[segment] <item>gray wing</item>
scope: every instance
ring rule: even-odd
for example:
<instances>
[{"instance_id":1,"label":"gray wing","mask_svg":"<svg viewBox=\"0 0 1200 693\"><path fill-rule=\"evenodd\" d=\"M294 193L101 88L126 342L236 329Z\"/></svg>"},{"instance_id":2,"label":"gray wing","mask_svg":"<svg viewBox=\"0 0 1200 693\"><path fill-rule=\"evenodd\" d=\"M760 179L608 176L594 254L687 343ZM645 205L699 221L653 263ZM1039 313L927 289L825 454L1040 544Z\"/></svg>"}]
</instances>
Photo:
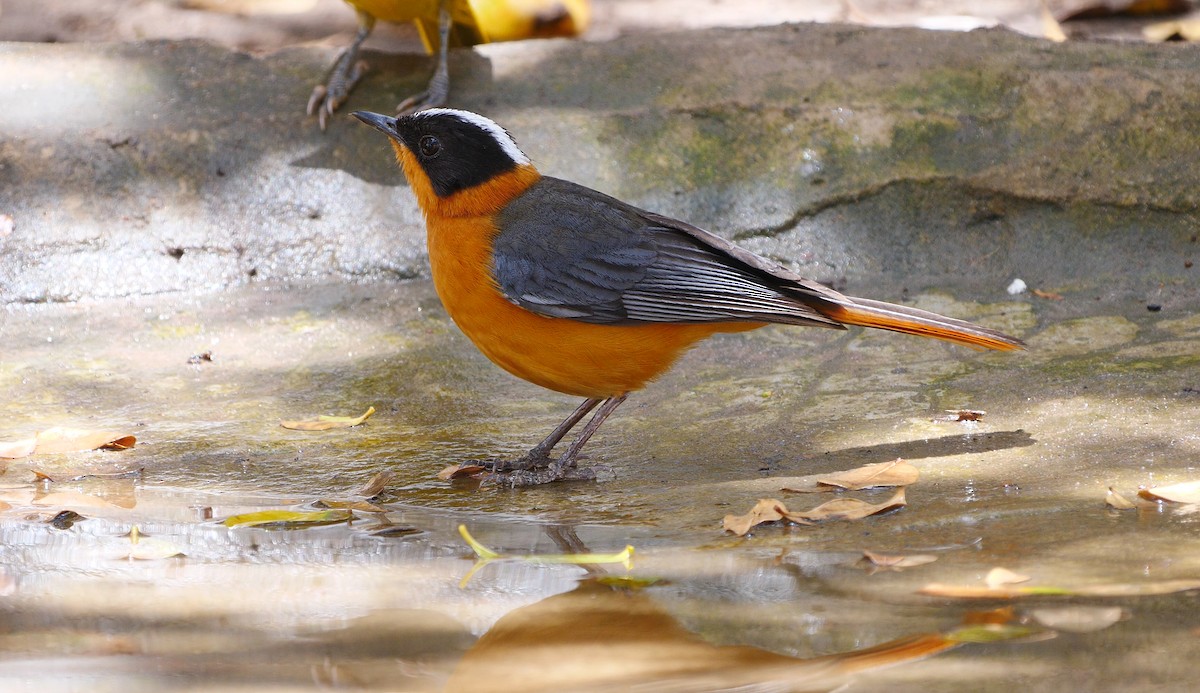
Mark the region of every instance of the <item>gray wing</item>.
<instances>
[{"instance_id":1,"label":"gray wing","mask_svg":"<svg viewBox=\"0 0 1200 693\"><path fill-rule=\"evenodd\" d=\"M819 313L807 301L840 298L840 295L713 235L670 218L650 214L588 188L546 176L511 203L497 216L500 231L494 241L492 272L502 292L511 301L537 314L603 324L670 323L703 323L733 321L757 321L842 327L838 322Z\"/></svg>"}]
</instances>

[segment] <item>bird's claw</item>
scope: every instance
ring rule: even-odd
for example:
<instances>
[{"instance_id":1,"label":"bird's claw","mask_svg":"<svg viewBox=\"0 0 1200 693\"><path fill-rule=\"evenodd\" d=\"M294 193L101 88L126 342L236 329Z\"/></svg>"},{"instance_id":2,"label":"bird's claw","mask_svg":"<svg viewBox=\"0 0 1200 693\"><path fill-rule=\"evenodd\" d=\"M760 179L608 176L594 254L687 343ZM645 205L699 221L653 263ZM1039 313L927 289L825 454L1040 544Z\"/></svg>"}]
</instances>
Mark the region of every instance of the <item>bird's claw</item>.
<instances>
[{"instance_id":1,"label":"bird's claw","mask_svg":"<svg viewBox=\"0 0 1200 693\"><path fill-rule=\"evenodd\" d=\"M446 103L447 94L437 94L433 89L427 89L405 99L396 106L396 116L408 115L419 111L442 106Z\"/></svg>"},{"instance_id":2,"label":"bird's claw","mask_svg":"<svg viewBox=\"0 0 1200 693\"><path fill-rule=\"evenodd\" d=\"M306 107L307 115L317 115L319 126L322 131L326 129L328 120L345 101L353 88L368 70L368 65L363 59L352 63L339 58L326 84L319 84L315 86Z\"/></svg>"}]
</instances>

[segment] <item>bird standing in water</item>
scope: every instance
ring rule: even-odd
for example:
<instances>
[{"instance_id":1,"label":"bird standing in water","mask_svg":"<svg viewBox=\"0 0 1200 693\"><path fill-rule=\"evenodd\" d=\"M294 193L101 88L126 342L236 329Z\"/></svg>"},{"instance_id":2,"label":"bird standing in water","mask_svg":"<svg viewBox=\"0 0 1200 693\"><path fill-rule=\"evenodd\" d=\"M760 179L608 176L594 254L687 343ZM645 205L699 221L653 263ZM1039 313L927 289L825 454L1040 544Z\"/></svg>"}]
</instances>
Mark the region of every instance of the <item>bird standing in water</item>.
<instances>
[{"instance_id":1,"label":"bird standing in water","mask_svg":"<svg viewBox=\"0 0 1200 693\"><path fill-rule=\"evenodd\" d=\"M448 45L465 46L533 38L575 37L585 30L590 17L588 0L346 0L357 12L358 28L354 40L337 58L325 83L315 86L307 106L308 115L316 114L321 130L325 129L328 118L344 101L366 70L366 63L358 59L360 47L369 36L378 20L394 23L414 22L428 51L438 55L435 70L426 90L406 99L397 106L397 114L444 105L449 93Z\"/></svg>"},{"instance_id":2,"label":"bird standing in water","mask_svg":"<svg viewBox=\"0 0 1200 693\"><path fill-rule=\"evenodd\" d=\"M504 129L484 116L460 110L434 109L396 118L360 111L352 115L387 135L426 220L428 249L434 285L450 317L489 359L512 374L552 390L587 399L544 440L518 460L494 465L513 485L529 485L569 478L589 478L588 470L575 468L580 449L626 397L664 372L693 344L716 333L752 330L771 323L844 329L846 325L859 325L936 338L976 348L1003 350L1023 349L1022 341L988 328L904 306L846 296L685 222L645 211L575 183L541 175ZM588 413L599 408L559 457L551 451Z\"/></svg>"}]
</instances>

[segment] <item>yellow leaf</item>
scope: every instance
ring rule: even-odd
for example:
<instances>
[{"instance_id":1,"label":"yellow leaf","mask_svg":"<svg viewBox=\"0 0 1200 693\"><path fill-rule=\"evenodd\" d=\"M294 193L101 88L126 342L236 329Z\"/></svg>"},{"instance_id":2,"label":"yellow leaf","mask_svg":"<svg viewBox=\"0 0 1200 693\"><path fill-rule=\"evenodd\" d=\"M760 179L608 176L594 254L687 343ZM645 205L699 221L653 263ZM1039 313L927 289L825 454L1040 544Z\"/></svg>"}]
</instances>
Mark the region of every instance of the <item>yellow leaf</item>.
<instances>
[{"instance_id":1,"label":"yellow leaf","mask_svg":"<svg viewBox=\"0 0 1200 693\"><path fill-rule=\"evenodd\" d=\"M631 563L634 547L627 545L622 551L609 554L590 553L584 554L550 554L514 556L505 556L483 545L472 536L463 524L458 527L460 534L476 554L480 558L460 583L460 587L464 587L478 570L494 560L520 560L537 563L582 565L620 563L628 570L632 567Z\"/></svg>"},{"instance_id":2,"label":"yellow leaf","mask_svg":"<svg viewBox=\"0 0 1200 693\"><path fill-rule=\"evenodd\" d=\"M371 405L366 412L360 416L356 417L321 415L314 420L281 421L280 425L288 430L319 431L340 428L347 428L360 425L375 413L375 408Z\"/></svg>"},{"instance_id":3,"label":"yellow leaf","mask_svg":"<svg viewBox=\"0 0 1200 693\"><path fill-rule=\"evenodd\" d=\"M327 525L347 522L353 518L353 513L347 509L333 509L320 511L265 510L227 517L223 522L227 527L240 527L255 526L271 529L294 529Z\"/></svg>"},{"instance_id":4,"label":"yellow leaf","mask_svg":"<svg viewBox=\"0 0 1200 693\"><path fill-rule=\"evenodd\" d=\"M1068 589L1053 587L992 587L973 585L951 585L939 583L930 583L921 588L918 593L931 596L971 599L1006 599L1033 596L1059 596L1076 594Z\"/></svg>"}]
</instances>

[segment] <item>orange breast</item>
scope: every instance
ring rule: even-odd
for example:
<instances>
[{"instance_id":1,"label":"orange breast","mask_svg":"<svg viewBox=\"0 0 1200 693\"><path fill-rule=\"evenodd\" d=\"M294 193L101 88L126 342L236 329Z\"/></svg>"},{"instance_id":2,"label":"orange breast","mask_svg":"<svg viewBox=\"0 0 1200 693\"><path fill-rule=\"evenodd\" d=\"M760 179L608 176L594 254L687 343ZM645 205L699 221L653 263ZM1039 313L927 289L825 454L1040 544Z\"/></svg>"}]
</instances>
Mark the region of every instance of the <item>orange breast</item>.
<instances>
[{"instance_id":1,"label":"orange breast","mask_svg":"<svg viewBox=\"0 0 1200 693\"><path fill-rule=\"evenodd\" d=\"M462 330L490 360L516 376L555 391L585 397L609 397L641 388L669 368L690 345L715 333L747 330L762 326L758 323L680 324L654 324L625 326L599 325L537 315L509 302L499 291L490 274L491 251L490 238L496 233L489 217L428 218L428 244L435 287L447 311Z\"/></svg>"}]
</instances>

